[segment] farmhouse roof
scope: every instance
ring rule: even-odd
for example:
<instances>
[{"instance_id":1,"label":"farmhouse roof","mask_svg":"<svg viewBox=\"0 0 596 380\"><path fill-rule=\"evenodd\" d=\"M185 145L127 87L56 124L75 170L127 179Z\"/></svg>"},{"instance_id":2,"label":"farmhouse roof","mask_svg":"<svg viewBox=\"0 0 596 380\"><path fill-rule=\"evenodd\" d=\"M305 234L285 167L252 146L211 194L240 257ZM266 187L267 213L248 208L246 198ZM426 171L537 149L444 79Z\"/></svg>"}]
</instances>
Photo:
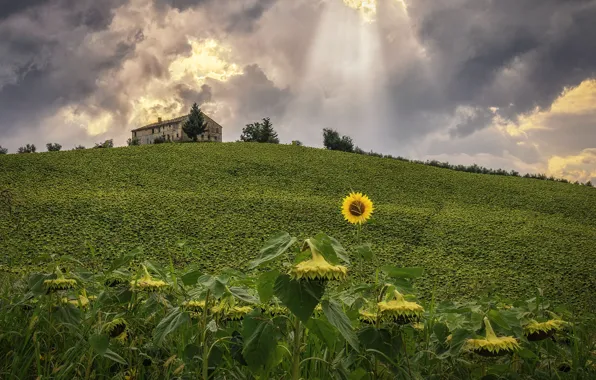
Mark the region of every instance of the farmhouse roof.
<instances>
[{"instance_id":1,"label":"farmhouse roof","mask_svg":"<svg viewBox=\"0 0 596 380\"><path fill-rule=\"evenodd\" d=\"M132 130L131 132L133 132L159 127L177 123L183 121L189 117L189 114L187 114L182 116L168 120L164 120L149 124ZM208 116L203 113L204 119L208 127L216 126L221 128L223 127Z\"/></svg>"}]
</instances>

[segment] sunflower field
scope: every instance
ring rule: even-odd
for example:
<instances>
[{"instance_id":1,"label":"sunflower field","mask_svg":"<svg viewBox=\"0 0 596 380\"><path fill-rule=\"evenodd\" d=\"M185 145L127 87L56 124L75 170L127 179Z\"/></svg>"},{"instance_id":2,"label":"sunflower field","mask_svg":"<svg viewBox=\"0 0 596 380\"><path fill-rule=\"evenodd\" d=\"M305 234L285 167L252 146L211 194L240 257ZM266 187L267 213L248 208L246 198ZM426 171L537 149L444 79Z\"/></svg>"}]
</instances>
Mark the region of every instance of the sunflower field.
<instances>
[{"instance_id":1,"label":"sunflower field","mask_svg":"<svg viewBox=\"0 0 596 380\"><path fill-rule=\"evenodd\" d=\"M592 188L512 177L482 176L385 159L295 146L235 143L227 144L175 144L0 157L0 306L0 378L172 378L233 379L554 378L595 378L596 343L594 323L596 191Z\"/></svg>"}]
</instances>

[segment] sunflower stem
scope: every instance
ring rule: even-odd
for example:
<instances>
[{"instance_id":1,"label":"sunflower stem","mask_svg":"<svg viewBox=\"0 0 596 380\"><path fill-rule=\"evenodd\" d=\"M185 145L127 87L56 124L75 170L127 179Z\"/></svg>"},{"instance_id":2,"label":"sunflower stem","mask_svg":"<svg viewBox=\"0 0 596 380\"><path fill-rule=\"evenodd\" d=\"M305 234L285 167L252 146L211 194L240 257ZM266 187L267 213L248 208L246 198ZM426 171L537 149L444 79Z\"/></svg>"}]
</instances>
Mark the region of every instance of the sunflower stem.
<instances>
[{"instance_id":1,"label":"sunflower stem","mask_svg":"<svg viewBox=\"0 0 596 380\"><path fill-rule=\"evenodd\" d=\"M292 376L292 380L299 380L300 376L300 346L301 340L300 331L301 323L299 318L295 317L294 330L294 340L293 355Z\"/></svg>"},{"instance_id":2,"label":"sunflower stem","mask_svg":"<svg viewBox=\"0 0 596 380\"><path fill-rule=\"evenodd\" d=\"M207 315L208 305L210 293L210 289L207 289L205 301L205 305L203 310L202 327L201 346L203 351L202 354L203 359L202 364L202 376L203 380L208 380L208 361L209 351L206 346L207 326Z\"/></svg>"},{"instance_id":3,"label":"sunflower stem","mask_svg":"<svg viewBox=\"0 0 596 380\"><path fill-rule=\"evenodd\" d=\"M402 341L402 345L407 366L408 370L409 378L412 379L412 377L410 365L405 341L401 327L400 326L399 332L400 330L400 336Z\"/></svg>"}]
</instances>

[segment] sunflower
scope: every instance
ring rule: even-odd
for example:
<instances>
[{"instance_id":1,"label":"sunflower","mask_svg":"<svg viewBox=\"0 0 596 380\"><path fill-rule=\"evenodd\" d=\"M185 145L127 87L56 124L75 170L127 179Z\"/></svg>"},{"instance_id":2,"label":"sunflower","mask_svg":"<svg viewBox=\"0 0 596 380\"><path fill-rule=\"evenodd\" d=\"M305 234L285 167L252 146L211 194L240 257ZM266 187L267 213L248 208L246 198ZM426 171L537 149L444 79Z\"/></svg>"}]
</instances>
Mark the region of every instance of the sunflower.
<instances>
[{"instance_id":1,"label":"sunflower","mask_svg":"<svg viewBox=\"0 0 596 380\"><path fill-rule=\"evenodd\" d=\"M377 319L377 315L368 311L363 310L359 310L359 320L364 323L367 324L375 324Z\"/></svg>"},{"instance_id":2,"label":"sunflower","mask_svg":"<svg viewBox=\"0 0 596 380\"><path fill-rule=\"evenodd\" d=\"M250 313L254 309L249 306L228 306L223 304L221 304L213 307L211 310L213 314L221 313L223 321L235 321L242 320L246 314Z\"/></svg>"},{"instance_id":3,"label":"sunflower","mask_svg":"<svg viewBox=\"0 0 596 380\"><path fill-rule=\"evenodd\" d=\"M59 267L56 267L55 273L57 277L54 279L44 280L43 285L46 290L46 295L60 290L68 290L73 289L76 285L76 279L66 279L63 274Z\"/></svg>"},{"instance_id":4,"label":"sunflower","mask_svg":"<svg viewBox=\"0 0 596 380\"><path fill-rule=\"evenodd\" d=\"M279 315L285 315L289 313L289 311L286 307L275 305L263 305L260 307L262 313L267 314L273 317Z\"/></svg>"},{"instance_id":5,"label":"sunflower","mask_svg":"<svg viewBox=\"0 0 596 380\"><path fill-rule=\"evenodd\" d=\"M424 309L422 306L414 302L406 301L401 293L394 289L394 297L395 299L388 302L379 302L378 305L379 313L383 319L387 319L392 320L398 324L406 324L419 321Z\"/></svg>"},{"instance_id":6,"label":"sunflower","mask_svg":"<svg viewBox=\"0 0 596 380\"><path fill-rule=\"evenodd\" d=\"M205 306L205 302L204 300L200 301L194 300L190 300L192 301L187 301L183 303L184 310L185 309L189 311L196 312L198 312L204 310Z\"/></svg>"},{"instance_id":7,"label":"sunflower","mask_svg":"<svg viewBox=\"0 0 596 380\"><path fill-rule=\"evenodd\" d=\"M290 272L290 276L297 280L303 279L316 280L345 280L347 276L347 269L345 266L337 265L333 265L326 261L324 257L311 245L311 251L312 259L300 262L291 268ZM306 243L309 243L308 238Z\"/></svg>"},{"instance_id":8,"label":"sunflower","mask_svg":"<svg viewBox=\"0 0 596 380\"><path fill-rule=\"evenodd\" d=\"M122 334L126 332L126 329L128 324L124 319L120 318L117 318L106 324L103 327L104 331L112 338L117 338L121 336Z\"/></svg>"},{"instance_id":9,"label":"sunflower","mask_svg":"<svg viewBox=\"0 0 596 380\"><path fill-rule=\"evenodd\" d=\"M349 223L356 224L361 224L365 222L370 218L372 213L374 209L372 201L367 196L360 193L350 193L347 197L343 199L342 209L342 213L344 217Z\"/></svg>"},{"instance_id":10,"label":"sunflower","mask_svg":"<svg viewBox=\"0 0 596 380\"><path fill-rule=\"evenodd\" d=\"M154 280L147 270L147 268L143 264L144 275L140 279L129 281L133 289L137 289L151 291L158 291L165 287L167 287L167 283L161 280Z\"/></svg>"},{"instance_id":11,"label":"sunflower","mask_svg":"<svg viewBox=\"0 0 596 380\"><path fill-rule=\"evenodd\" d=\"M524 326L524 334L529 341L539 341L547 338L553 335L557 331L561 330L566 322L558 319L553 319L545 322L540 323L534 320L532 320Z\"/></svg>"},{"instance_id":12,"label":"sunflower","mask_svg":"<svg viewBox=\"0 0 596 380\"><path fill-rule=\"evenodd\" d=\"M505 354L512 353L520 349L520 345L514 337L497 337L487 317L484 317L484 322L486 330L485 339L468 339L465 343L465 348L470 351L474 352L479 355L488 357L504 355Z\"/></svg>"}]
</instances>

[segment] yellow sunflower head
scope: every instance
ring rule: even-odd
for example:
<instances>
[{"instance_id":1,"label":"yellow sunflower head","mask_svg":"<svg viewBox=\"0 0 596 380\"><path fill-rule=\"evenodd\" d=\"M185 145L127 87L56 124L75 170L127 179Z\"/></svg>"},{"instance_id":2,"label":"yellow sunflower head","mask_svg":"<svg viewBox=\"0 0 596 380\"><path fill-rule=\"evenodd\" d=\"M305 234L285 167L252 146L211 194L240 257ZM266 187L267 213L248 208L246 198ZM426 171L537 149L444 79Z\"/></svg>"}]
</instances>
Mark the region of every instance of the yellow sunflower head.
<instances>
[{"instance_id":1,"label":"yellow sunflower head","mask_svg":"<svg viewBox=\"0 0 596 380\"><path fill-rule=\"evenodd\" d=\"M512 353L520 349L520 345L514 337L497 337L487 317L485 317L484 322L486 330L486 335L485 339L468 339L465 344L464 348L479 355L488 357L499 356Z\"/></svg>"},{"instance_id":2,"label":"yellow sunflower head","mask_svg":"<svg viewBox=\"0 0 596 380\"><path fill-rule=\"evenodd\" d=\"M340 265L333 265L326 261L324 257L311 245L310 247L312 258L301 262L292 267L290 271L290 276L297 280L303 279L314 280L345 280L347 276L347 267ZM307 244L309 242L308 238L306 242Z\"/></svg>"},{"instance_id":3,"label":"yellow sunflower head","mask_svg":"<svg viewBox=\"0 0 596 380\"><path fill-rule=\"evenodd\" d=\"M124 319L120 318L116 318L110 322L106 323L103 328L104 331L112 338L116 338L120 336L121 334L125 332L128 324L127 323Z\"/></svg>"},{"instance_id":4,"label":"yellow sunflower head","mask_svg":"<svg viewBox=\"0 0 596 380\"><path fill-rule=\"evenodd\" d=\"M342 208L342 213L344 217L349 223L356 224L361 224L367 221L371 216L374 209L372 201L367 196L360 193L350 193L347 197L343 199Z\"/></svg>"},{"instance_id":5,"label":"yellow sunflower head","mask_svg":"<svg viewBox=\"0 0 596 380\"><path fill-rule=\"evenodd\" d=\"M372 325L376 323L377 318L377 314L364 310L360 310L359 313L359 320L364 323L366 324L370 324Z\"/></svg>"},{"instance_id":6,"label":"yellow sunflower head","mask_svg":"<svg viewBox=\"0 0 596 380\"><path fill-rule=\"evenodd\" d=\"M199 312L204 310L205 306L205 302L204 300L200 301L196 300L190 300L192 301L187 301L182 304L183 308L186 310L193 312Z\"/></svg>"},{"instance_id":7,"label":"yellow sunflower head","mask_svg":"<svg viewBox=\"0 0 596 380\"><path fill-rule=\"evenodd\" d=\"M524 326L524 334L529 341L538 341L543 340L553 335L557 331L561 330L565 326L565 322L559 319L552 319L545 322L539 322L532 320Z\"/></svg>"},{"instance_id":8,"label":"yellow sunflower head","mask_svg":"<svg viewBox=\"0 0 596 380\"><path fill-rule=\"evenodd\" d=\"M387 302L383 301L378 303L378 307L379 313L384 320L391 320L399 324L406 324L414 322L418 322L424 311L424 308L420 305L414 302L406 301L402 294L395 290L394 291L394 299Z\"/></svg>"},{"instance_id":9,"label":"yellow sunflower head","mask_svg":"<svg viewBox=\"0 0 596 380\"><path fill-rule=\"evenodd\" d=\"M147 270L147 269L143 264L144 275L140 278L138 280L134 280L130 281L130 285L132 286L133 290L158 291L159 291L168 286L167 283L161 280L154 280Z\"/></svg>"}]
</instances>

